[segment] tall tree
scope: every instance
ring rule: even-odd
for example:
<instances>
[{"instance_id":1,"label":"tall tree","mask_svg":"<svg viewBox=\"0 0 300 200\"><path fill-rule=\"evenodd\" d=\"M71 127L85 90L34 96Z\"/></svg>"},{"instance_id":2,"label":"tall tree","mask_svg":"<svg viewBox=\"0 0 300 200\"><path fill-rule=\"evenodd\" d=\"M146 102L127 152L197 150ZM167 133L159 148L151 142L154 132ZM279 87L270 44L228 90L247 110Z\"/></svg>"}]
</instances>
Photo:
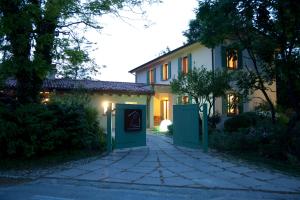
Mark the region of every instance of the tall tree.
<instances>
[{"instance_id":1,"label":"tall tree","mask_svg":"<svg viewBox=\"0 0 300 200\"><path fill-rule=\"evenodd\" d=\"M79 54L84 55L85 51L72 45L72 41L83 43L85 39L80 30L88 28L102 29L95 17L110 13L118 14L118 10L127 7L141 6L145 2L151 3L156 0L53 0L0 0L0 49L1 63L0 68L3 75L14 77L17 81L17 95L18 99L21 103L34 102L38 101L38 96L43 80L53 68L53 64L57 61L70 58L71 62L78 64L91 59L85 56L78 56Z\"/></svg>"},{"instance_id":2,"label":"tall tree","mask_svg":"<svg viewBox=\"0 0 300 200\"><path fill-rule=\"evenodd\" d=\"M210 47L225 43L229 40L234 45L246 50L253 63L253 68L245 66L246 70L240 77L238 84L245 94L253 92L255 90L260 90L269 104L272 115L273 121L275 121L275 107L270 98L267 91L271 89L267 86L272 84L276 77L277 80L277 93L282 94L283 88L279 86L285 85L285 98L287 103L284 107L291 107L297 114L297 119L299 119L300 99L299 79L300 73L299 61L300 13L300 6L295 0L289 0L285 1L281 0L208 0L199 2L199 7L196 13L196 18L190 22L190 29L184 33L188 38L190 42L198 40Z\"/></svg>"}]
</instances>

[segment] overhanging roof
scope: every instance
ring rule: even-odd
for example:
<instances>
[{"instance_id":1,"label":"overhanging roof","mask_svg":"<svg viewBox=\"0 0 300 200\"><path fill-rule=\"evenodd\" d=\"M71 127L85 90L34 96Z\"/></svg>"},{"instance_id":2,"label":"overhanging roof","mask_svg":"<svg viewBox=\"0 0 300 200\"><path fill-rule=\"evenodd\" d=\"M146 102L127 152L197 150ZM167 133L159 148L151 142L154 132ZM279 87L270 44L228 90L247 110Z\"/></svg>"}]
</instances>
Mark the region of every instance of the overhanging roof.
<instances>
[{"instance_id":1,"label":"overhanging roof","mask_svg":"<svg viewBox=\"0 0 300 200\"><path fill-rule=\"evenodd\" d=\"M195 43L190 43L177 48L169 52L158 57L143 64L129 71L129 73L133 73L138 70L153 64L154 63L155 63L160 60L165 58L179 51L194 45L198 43L199 44L201 43L197 42L193 42Z\"/></svg>"},{"instance_id":2,"label":"overhanging roof","mask_svg":"<svg viewBox=\"0 0 300 200\"><path fill-rule=\"evenodd\" d=\"M115 93L132 94L154 94L154 92L151 86L146 84L141 83L121 82L104 81L88 80L83 80L63 79L46 79L43 83L42 89L45 90L63 90L67 91L74 90L74 91L79 90L83 90L99 92ZM6 81L6 87L15 89L17 84L16 80L10 79Z\"/></svg>"}]
</instances>

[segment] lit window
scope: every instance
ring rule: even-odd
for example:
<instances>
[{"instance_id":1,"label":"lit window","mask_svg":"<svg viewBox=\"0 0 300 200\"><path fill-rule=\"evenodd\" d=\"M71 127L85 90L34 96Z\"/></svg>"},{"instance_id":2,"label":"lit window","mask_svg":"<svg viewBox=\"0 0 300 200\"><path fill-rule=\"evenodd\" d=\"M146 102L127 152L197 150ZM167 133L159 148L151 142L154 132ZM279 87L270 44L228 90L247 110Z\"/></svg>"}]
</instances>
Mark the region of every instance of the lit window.
<instances>
[{"instance_id":1,"label":"lit window","mask_svg":"<svg viewBox=\"0 0 300 200\"><path fill-rule=\"evenodd\" d=\"M182 72L183 74L187 74L188 72L188 57L184 57L182 60Z\"/></svg>"},{"instance_id":2,"label":"lit window","mask_svg":"<svg viewBox=\"0 0 300 200\"><path fill-rule=\"evenodd\" d=\"M154 73L154 69L151 69L149 72L149 80L150 84L152 84L156 81L153 80L155 80Z\"/></svg>"},{"instance_id":3,"label":"lit window","mask_svg":"<svg viewBox=\"0 0 300 200\"><path fill-rule=\"evenodd\" d=\"M167 80L168 78L168 64L164 64L163 67L162 74L163 72L163 80Z\"/></svg>"},{"instance_id":4,"label":"lit window","mask_svg":"<svg viewBox=\"0 0 300 200\"><path fill-rule=\"evenodd\" d=\"M226 56L227 68L230 69L237 69L238 67L238 51L235 49L228 49L226 52Z\"/></svg>"},{"instance_id":5,"label":"lit window","mask_svg":"<svg viewBox=\"0 0 300 200\"><path fill-rule=\"evenodd\" d=\"M230 115L235 115L239 114L239 98L236 94L232 93L231 94L227 94L227 104L228 102L227 106L228 110L227 108L227 114Z\"/></svg>"},{"instance_id":6,"label":"lit window","mask_svg":"<svg viewBox=\"0 0 300 200\"><path fill-rule=\"evenodd\" d=\"M189 97L187 96L183 96L182 99L182 103L184 104L188 104L189 102Z\"/></svg>"}]
</instances>

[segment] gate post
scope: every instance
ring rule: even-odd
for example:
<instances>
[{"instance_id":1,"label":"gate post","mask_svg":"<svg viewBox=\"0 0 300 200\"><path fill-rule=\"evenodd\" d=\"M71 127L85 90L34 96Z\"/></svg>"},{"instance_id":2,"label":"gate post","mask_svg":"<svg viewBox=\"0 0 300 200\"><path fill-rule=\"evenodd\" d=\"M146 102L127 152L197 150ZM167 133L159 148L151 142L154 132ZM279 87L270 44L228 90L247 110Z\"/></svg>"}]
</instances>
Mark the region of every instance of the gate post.
<instances>
[{"instance_id":1,"label":"gate post","mask_svg":"<svg viewBox=\"0 0 300 200\"><path fill-rule=\"evenodd\" d=\"M204 152L207 152L208 150L208 123L207 108L207 104L203 104L203 114L202 135L202 143Z\"/></svg>"},{"instance_id":2,"label":"gate post","mask_svg":"<svg viewBox=\"0 0 300 200\"><path fill-rule=\"evenodd\" d=\"M107 117L107 150L109 153L112 152L112 105L110 102L106 113Z\"/></svg>"}]
</instances>

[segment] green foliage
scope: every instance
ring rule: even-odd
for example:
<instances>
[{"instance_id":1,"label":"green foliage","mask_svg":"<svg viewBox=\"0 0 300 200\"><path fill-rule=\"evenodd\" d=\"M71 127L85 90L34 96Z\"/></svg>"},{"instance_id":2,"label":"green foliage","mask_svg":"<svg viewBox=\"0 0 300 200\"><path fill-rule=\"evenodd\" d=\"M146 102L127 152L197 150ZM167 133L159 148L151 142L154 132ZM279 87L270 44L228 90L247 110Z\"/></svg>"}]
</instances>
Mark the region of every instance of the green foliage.
<instances>
[{"instance_id":1,"label":"green foliage","mask_svg":"<svg viewBox=\"0 0 300 200\"><path fill-rule=\"evenodd\" d=\"M88 149L102 149L104 146L104 139L103 132L99 125L97 112L95 110L88 106L83 105L51 103L50 105L30 104L20 106L16 108L9 108L4 105L1 105L0 110L0 146L1 150L0 157L39 157L52 152L71 150Z\"/></svg>"},{"instance_id":2,"label":"green foliage","mask_svg":"<svg viewBox=\"0 0 300 200\"><path fill-rule=\"evenodd\" d=\"M299 123L293 131L294 134L288 135L286 133L287 126L283 124L278 123L274 125L269 118L260 118L256 121L255 126L244 127L234 131L229 132L225 131L214 131L214 133L210 135L210 143L212 147L220 151L225 151L239 153L249 153L253 154L257 156L264 157L272 159L277 160L289 161L295 164L300 162L300 152L299 148L300 142L299 129Z\"/></svg>"},{"instance_id":3,"label":"green foliage","mask_svg":"<svg viewBox=\"0 0 300 200\"><path fill-rule=\"evenodd\" d=\"M236 116L234 116L228 119L224 122L224 129L229 132L235 132L242 128L254 127L259 119L259 117L256 113L252 112L246 112L248 113L243 113Z\"/></svg>"},{"instance_id":4,"label":"green foliage","mask_svg":"<svg viewBox=\"0 0 300 200\"><path fill-rule=\"evenodd\" d=\"M171 81L171 88L173 93L180 95L185 95L187 94L191 96L200 107L205 103L209 103L209 109L208 114L210 115L213 102L213 96L218 97L225 95L226 90L230 89L229 81L231 76L225 71L210 71L203 67L199 68L194 67L191 71L186 74L179 74L178 78Z\"/></svg>"},{"instance_id":5,"label":"green foliage","mask_svg":"<svg viewBox=\"0 0 300 200\"><path fill-rule=\"evenodd\" d=\"M86 39L84 33L89 29L99 30L102 28L99 24L97 18L105 14L112 13L118 15L119 9L126 9L134 12L133 8L138 6L139 10L144 3L160 2L155 0L144 0L140 1L134 0L90 0L86 1L76 0L54 0L32 1L8 0L0 0L0 77L4 79L12 77L18 81L17 90L18 101L22 103L27 103L38 102L38 94L41 88L44 78L50 73L55 71L53 63L57 63L62 67L58 70L66 77L77 78L85 78L98 70L89 54L93 44Z\"/></svg>"},{"instance_id":6,"label":"green foliage","mask_svg":"<svg viewBox=\"0 0 300 200\"><path fill-rule=\"evenodd\" d=\"M287 108L292 108L296 113L300 113L300 78L300 53L299 49L300 34L299 30L300 24L300 5L293 0L281 1L277 0L273 1L263 0L259 1L237 0L239 1L223 0L209 0L207 1L199 1L199 6L196 12L196 19L191 20L189 29L184 34L188 39L189 42L199 41L209 47L216 47L221 45L234 47L243 50L247 57L252 61L251 65L244 65L245 71L240 71L236 77L238 89L245 97L257 90L261 91L269 106L272 116L273 123L275 121L275 108L267 91L271 92L270 86L274 82L276 77L277 85L278 103ZM298 121L300 118L300 114L297 114Z\"/></svg>"},{"instance_id":7,"label":"green foliage","mask_svg":"<svg viewBox=\"0 0 300 200\"><path fill-rule=\"evenodd\" d=\"M169 125L168 126L168 134L173 135L173 124Z\"/></svg>"}]
</instances>

